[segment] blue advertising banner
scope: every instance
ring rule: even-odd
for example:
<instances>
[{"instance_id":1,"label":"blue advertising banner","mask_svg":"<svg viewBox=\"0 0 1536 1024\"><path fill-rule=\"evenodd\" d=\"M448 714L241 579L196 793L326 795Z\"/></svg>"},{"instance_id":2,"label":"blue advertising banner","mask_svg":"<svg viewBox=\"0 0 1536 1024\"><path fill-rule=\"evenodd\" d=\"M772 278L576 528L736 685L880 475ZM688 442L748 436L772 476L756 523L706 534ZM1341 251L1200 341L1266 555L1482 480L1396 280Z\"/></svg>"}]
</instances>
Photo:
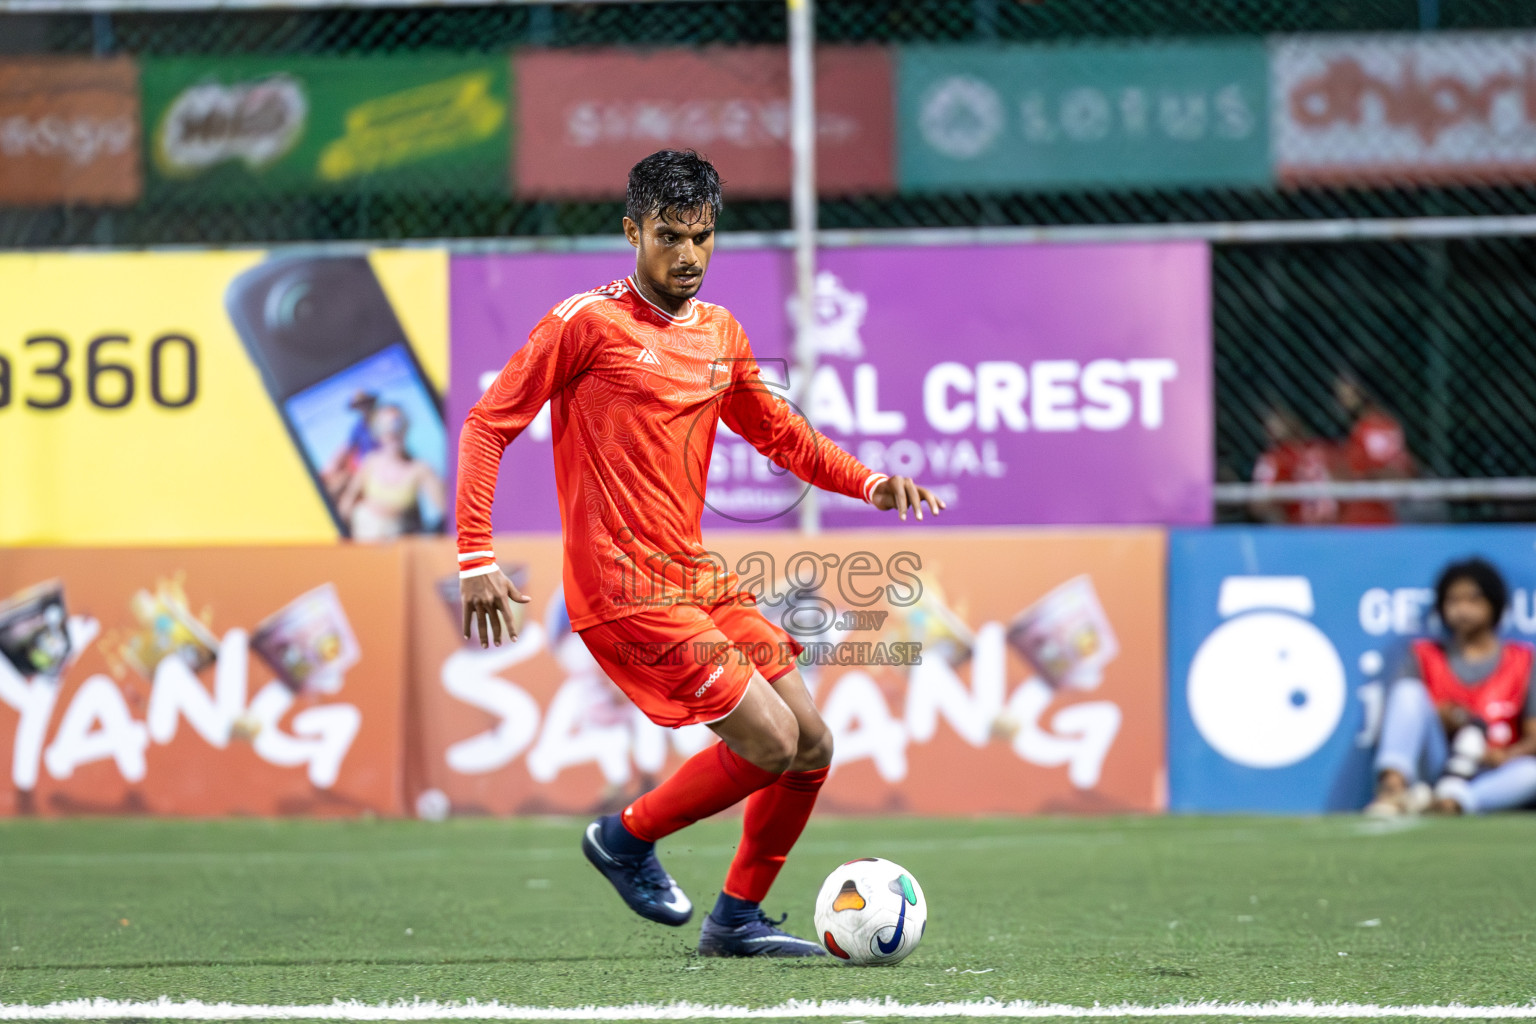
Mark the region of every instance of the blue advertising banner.
<instances>
[{"instance_id":1,"label":"blue advertising banner","mask_svg":"<svg viewBox=\"0 0 1536 1024\"><path fill-rule=\"evenodd\" d=\"M1177 811L1324 812L1358 810L1368 801L1372 784L1371 766L1384 698L1412 638L1435 633L1433 581L1448 562L1479 554L1502 570L1512 593L1505 633L1524 638L1536 638L1536 527L1460 526L1382 529L1234 528L1172 531L1170 540L1169 745L1170 808Z\"/></svg>"}]
</instances>

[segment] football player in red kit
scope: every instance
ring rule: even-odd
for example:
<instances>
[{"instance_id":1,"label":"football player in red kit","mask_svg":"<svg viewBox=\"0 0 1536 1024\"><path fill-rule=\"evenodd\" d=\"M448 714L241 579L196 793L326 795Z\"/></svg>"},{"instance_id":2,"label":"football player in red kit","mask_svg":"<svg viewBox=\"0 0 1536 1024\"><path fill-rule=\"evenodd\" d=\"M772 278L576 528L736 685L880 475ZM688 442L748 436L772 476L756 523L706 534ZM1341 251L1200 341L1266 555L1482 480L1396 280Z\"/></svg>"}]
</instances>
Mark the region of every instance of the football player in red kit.
<instances>
[{"instance_id":1,"label":"football player in red kit","mask_svg":"<svg viewBox=\"0 0 1536 1024\"><path fill-rule=\"evenodd\" d=\"M691 919L692 904L655 857L655 841L746 799L743 836L715 907L703 922L698 951L715 956L820 956L820 944L782 932L759 907L808 819L831 762L832 740L795 666L800 645L757 610L752 596L705 551L701 536L704 482L719 420L775 462L808 482L920 520L945 503L911 480L873 472L821 435L762 381L744 330L726 309L696 299L711 257L722 199L718 173L696 152L661 151L630 170L624 230L638 257L633 275L562 301L543 318L467 417L460 439L457 524L465 636L478 630L482 645L512 638L512 603L529 600L499 571L491 545L491 509L501 453L549 401L563 536L565 597L572 625L607 674L652 721L666 728L705 723L721 738L627 808L589 824L582 839L584 853L638 915L676 927ZM701 654L732 649L725 660Z\"/></svg>"}]
</instances>

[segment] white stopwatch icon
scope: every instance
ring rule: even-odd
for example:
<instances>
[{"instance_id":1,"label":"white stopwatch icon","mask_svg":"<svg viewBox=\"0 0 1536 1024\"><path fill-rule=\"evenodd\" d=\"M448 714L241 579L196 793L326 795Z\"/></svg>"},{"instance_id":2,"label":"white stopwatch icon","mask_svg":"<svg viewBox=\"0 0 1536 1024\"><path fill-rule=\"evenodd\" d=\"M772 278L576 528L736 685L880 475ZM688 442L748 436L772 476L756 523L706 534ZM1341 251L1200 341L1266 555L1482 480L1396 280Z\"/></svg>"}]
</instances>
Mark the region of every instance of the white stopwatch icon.
<instances>
[{"instance_id":1,"label":"white stopwatch icon","mask_svg":"<svg viewBox=\"0 0 1536 1024\"><path fill-rule=\"evenodd\" d=\"M1187 696L1191 716L1202 737L1223 757L1245 767L1269 769L1291 766L1314 754L1336 731L1346 702L1346 675L1341 659L1329 638L1307 618L1314 611L1311 584L1305 577L1242 576L1223 579L1217 609L1227 620L1208 636L1196 652L1189 671Z\"/></svg>"}]
</instances>

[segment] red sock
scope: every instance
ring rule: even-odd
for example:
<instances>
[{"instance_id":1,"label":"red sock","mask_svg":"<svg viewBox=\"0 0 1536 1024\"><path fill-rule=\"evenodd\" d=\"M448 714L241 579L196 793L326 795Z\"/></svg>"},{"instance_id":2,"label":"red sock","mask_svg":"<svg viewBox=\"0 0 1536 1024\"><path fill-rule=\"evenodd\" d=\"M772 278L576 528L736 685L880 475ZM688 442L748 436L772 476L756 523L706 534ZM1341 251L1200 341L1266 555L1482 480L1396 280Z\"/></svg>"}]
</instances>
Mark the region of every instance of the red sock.
<instances>
[{"instance_id":1,"label":"red sock","mask_svg":"<svg viewBox=\"0 0 1536 1024\"><path fill-rule=\"evenodd\" d=\"M753 794L747 801L742 840L727 876L723 891L738 899L762 902L783 865L789 852L803 831L830 769L824 768L784 773L776 783Z\"/></svg>"},{"instance_id":2,"label":"red sock","mask_svg":"<svg viewBox=\"0 0 1536 1024\"><path fill-rule=\"evenodd\" d=\"M639 839L654 842L695 822L730 807L749 795L770 785L781 776L756 766L735 753L722 741L690 758L671 777L627 807L621 819L626 829Z\"/></svg>"}]
</instances>

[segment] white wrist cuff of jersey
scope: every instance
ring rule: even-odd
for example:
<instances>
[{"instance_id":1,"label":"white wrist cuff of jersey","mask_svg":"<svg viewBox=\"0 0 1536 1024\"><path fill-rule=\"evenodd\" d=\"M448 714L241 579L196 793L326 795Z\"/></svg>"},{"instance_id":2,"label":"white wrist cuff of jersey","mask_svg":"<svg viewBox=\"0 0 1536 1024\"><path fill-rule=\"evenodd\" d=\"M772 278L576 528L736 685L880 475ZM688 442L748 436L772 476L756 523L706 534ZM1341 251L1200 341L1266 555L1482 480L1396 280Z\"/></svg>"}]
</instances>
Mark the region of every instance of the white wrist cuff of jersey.
<instances>
[{"instance_id":1,"label":"white wrist cuff of jersey","mask_svg":"<svg viewBox=\"0 0 1536 1024\"><path fill-rule=\"evenodd\" d=\"M464 570L460 570L459 576L460 580L489 574L493 572L499 571L499 566L493 562L493 563L476 568Z\"/></svg>"},{"instance_id":2,"label":"white wrist cuff of jersey","mask_svg":"<svg viewBox=\"0 0 1536 1024\"><path fill-rule=\"evenodd\" d=\"M458 562L462 563L483 558L494 558L494 552L489 550L458 554Z\"/></svg>"},{"instance_id":3,"label":"white wrist cuff of jersey","mask_svg":"<svg viewBox=\"0 0 1536 1024\"><path fill-rule=\"evenodd\" d=\"M874 488L883 481L889 478L888 474L880 473L873 473L867 480L863 489L863 498L866 503L872 503L872 496Z\"/></svg>"}]
</instances>

